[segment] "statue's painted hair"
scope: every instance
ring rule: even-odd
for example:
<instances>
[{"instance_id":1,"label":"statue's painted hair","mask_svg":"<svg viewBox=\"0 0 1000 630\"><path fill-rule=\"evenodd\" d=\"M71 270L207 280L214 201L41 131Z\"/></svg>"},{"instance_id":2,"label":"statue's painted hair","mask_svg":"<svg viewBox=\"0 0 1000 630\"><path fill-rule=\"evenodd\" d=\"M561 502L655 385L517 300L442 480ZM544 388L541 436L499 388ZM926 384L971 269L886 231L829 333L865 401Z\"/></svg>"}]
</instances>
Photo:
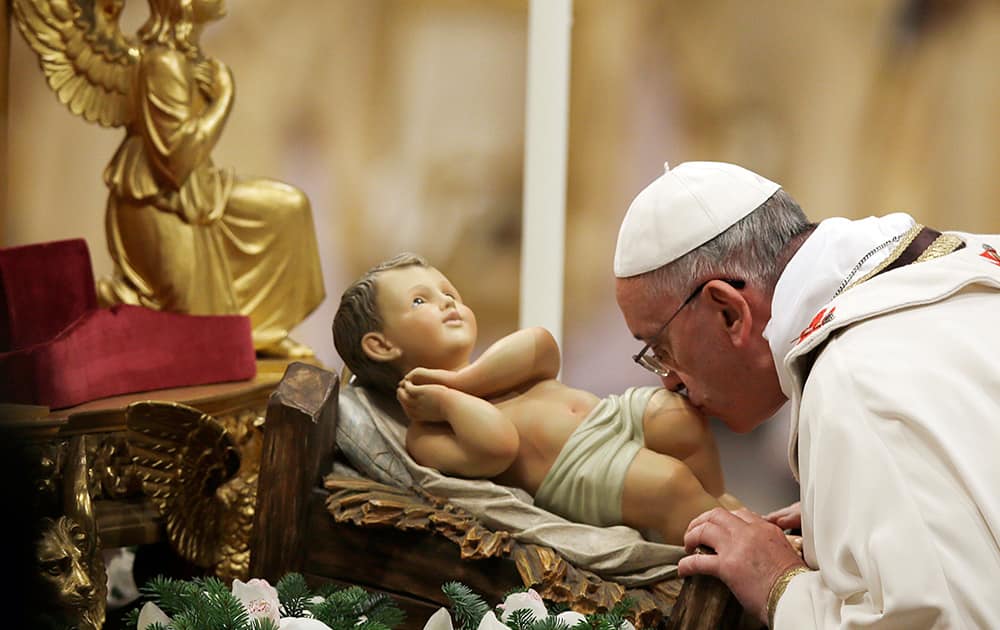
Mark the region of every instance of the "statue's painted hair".
<instances>
[{"instance_id":1,"label":"statue's painted hair","mask_svg":"<svg viewBox=\"0 0 1000 630\"><path fill-rule=\"evenodd\" d=\"M384 392L393 392L402 376L389 364L372 360L362 350L362 339L368 332L381 332L384 323L377 305L377 276L384 271L414 266L425 267L430 266L423 257L410 253L401 253L372 267L357 281L344 291L332 327L335 347L348 369L354 374L357 384Z\"/></svg>"}]
</instances>

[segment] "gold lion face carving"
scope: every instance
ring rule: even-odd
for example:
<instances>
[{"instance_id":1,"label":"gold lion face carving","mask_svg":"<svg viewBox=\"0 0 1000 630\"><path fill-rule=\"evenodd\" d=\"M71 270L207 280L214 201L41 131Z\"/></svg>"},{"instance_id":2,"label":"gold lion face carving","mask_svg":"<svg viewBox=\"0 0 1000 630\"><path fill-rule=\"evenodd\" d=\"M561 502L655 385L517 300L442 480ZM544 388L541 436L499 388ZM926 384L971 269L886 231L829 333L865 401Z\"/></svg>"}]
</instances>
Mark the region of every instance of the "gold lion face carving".
<instances>
[{"instance_id":1,"label":"gold lion face carving","mask_svg":"<svg viewBox=\"0 0 1000 630\"><path fill-rule=\"evenodd\" d=\"M103 576L93 573L104 573L100 569L92 571L95 567L93 562L94 544L83 527L70 517L62 516L56 520L44 518L43 533L37 547L37 557L43 579L50 583L58 597L58 604L68 616L79 620L81 629L100 629L104 620L104 593L106 589Z\"/></svg>"}]
</instances>

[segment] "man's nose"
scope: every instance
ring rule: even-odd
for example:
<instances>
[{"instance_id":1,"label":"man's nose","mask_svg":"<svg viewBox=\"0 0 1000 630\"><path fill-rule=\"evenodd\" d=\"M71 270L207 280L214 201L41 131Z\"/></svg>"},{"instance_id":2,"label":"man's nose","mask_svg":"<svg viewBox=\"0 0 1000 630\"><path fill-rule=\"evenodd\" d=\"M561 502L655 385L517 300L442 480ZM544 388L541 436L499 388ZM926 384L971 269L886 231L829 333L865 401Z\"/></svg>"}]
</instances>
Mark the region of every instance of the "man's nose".
<instances>
[{"instance_id":1,"label":"man's nose","mask_svg":"<svg viewBox=\"0 0 1000 630\"><path fill-rule=\"evenodd\" d=\"M677 392L683 388L684 384L675 371L669 371L666 376L661 376L660 379L665 389L673 392Z\"/></svg>"}]
</instances>

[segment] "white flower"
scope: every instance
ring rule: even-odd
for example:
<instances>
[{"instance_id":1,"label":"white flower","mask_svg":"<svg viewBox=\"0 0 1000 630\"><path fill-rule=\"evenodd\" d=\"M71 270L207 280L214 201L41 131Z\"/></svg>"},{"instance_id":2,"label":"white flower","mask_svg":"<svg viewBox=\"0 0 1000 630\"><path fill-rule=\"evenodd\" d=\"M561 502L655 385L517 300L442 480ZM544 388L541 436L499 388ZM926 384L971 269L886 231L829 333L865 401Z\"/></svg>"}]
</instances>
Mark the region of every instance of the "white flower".
<instances>
[{"instance_id":1,"label":"white flower","mask_svg":"<svg viewBox=\"0 0 1000 630\"><path fill-rule=\"evenodd\" d=\"M299 618L285 617L279 623L279 630L330 630L329 626L322 622L311 618Z\"/></svg>"},{"instance_id":2,"label":"white flower","mask_svg":"<svg viewBox=\"0 0 1000 630\"><path fill-rule=\"evenodd\" d=\"M454 630L452 620L447 609L442 607L437 610L426 622L423 630Z\"/></svg>"},{"instance_id":3,"label":"white flower","mask_svg":"<svg viewBox=\"0 0 1000 630\"><path fill-rule=\"evenodd\" d=\"M144 630L156 622L166 626L171 623L171 619L155 604L151 602L147 602L140 611L137 626L137 630Z\"/></svg>"},{"instance_id":4,"label":"white flower","mask_svg":"<svg viewBox=\"0 0 1000 630\"><path fill-rule=\"evenodd\" d=\"M268 618L276 623L280 621L279 612L280 603L276 589L263 579L252 579L245 583L238 579L234 579L232 585L232 594L241 602L248 612L251 618Z\"/></svg>"},{"instance_id":5,"label":"white flower","mask_svg":"<svg viewBox=\"0 0 1000 630\"><path fill-rule=\"evenodd\" d=\"M484 615L477 628L477 630L510 630L510 628L498 620L494 612L490 611Z\"/></svg>"},{"instance_id":6,"label":"white flower","mask_svg":"<svg viewBox=\"0 0 1000 630\"><path fill-rule=\"evenodd\" d=\"M586 616L576 611L568 610L557 615L556 618L568 628L571 628L581 621L586 619Z\"/></svg>"},{"instance_id":7,"label":"white flower","mask_svg":"<svg viewBox=\"0 0 1000 630\"><path fill-rule=\"evenodd\" d=\"M505 623L516 610L526 609L530 611L532 616L532 622L544 619L549 616L548 612L540 595L533 588L525 592L514 593L510 595L505 599L504 603L499 606L503 610L501 620Z\"/></svg>"},{"instance_id":8,"label":"white flower","mask_svg":"<svg viewBox=\"0 0 1000 630\"><path fill-rule=\"evenodd\" d=\"M623 620L619 627L619 630L636 630L635 626L630 622L626 619L627 620Z\"/></svg>"}]
</instances>

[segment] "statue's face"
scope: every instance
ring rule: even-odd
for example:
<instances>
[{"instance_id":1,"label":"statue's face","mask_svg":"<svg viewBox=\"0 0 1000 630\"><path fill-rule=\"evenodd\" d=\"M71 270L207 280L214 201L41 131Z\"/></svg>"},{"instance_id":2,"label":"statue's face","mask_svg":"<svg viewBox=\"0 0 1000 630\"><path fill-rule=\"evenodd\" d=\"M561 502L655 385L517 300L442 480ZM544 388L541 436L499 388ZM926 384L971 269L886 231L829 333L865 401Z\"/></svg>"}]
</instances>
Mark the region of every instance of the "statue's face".
<instances>
[{"instance_id":1,"label":"statue's face","mask_svg":"<svg viewBox=\"0 0 1000 630\"><path fill-rule=\"evenodd\" d=\"M64 516L55 521L47 520L45 530L37 547L37 555L43 578L50 583L58 594L60 604L69 610L83 612L92 606L95 593L95 588L86 564L90 543L84 529L71 518Z\"/></svg>"},{"instance_id":2,"label":"statue's face","mask_svg":"<svg viewBox=\"0 0 1000 630\"><path fill-rule=\"evenodd\" d=\"M414 367L446 369L459 369L467 363L476 342L477 325L474 313L463 301L459 293L447 278L433 267L410 266L380 272L376 280L377 290L376 299L383 322L382 335L401 352L398 366L404 374Z\"/></svg>"}]
</instances>

